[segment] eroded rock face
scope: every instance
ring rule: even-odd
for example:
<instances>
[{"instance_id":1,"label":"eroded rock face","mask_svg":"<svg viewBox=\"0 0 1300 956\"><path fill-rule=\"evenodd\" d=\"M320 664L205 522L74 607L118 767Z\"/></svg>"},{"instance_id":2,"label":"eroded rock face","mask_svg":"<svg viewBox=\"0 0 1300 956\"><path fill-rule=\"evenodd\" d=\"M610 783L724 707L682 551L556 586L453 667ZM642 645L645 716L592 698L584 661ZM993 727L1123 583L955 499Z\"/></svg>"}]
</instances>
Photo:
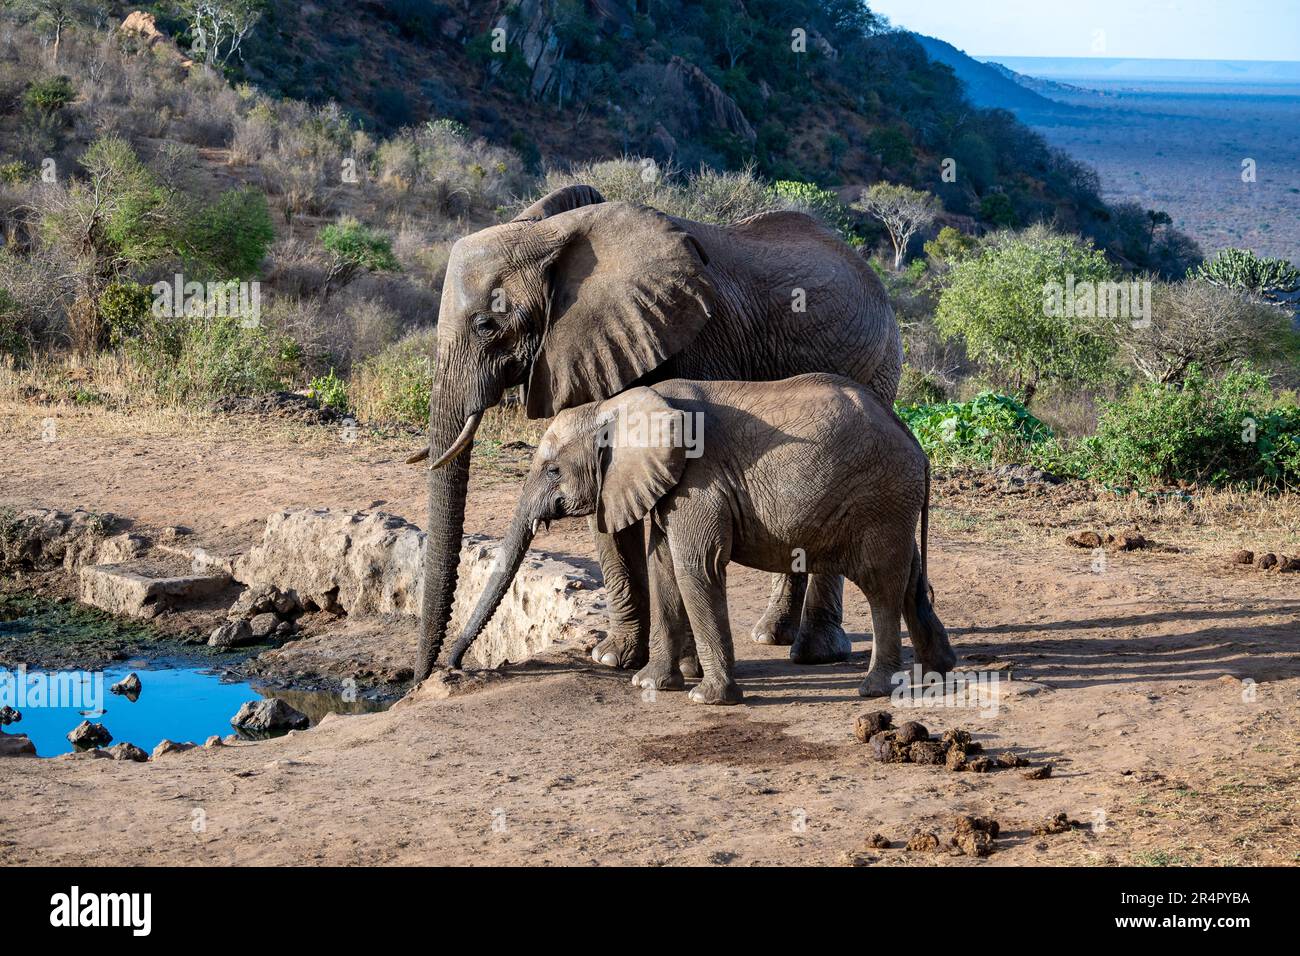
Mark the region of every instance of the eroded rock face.
<instances>
[{"instance_id":1,"label":"eroded rock face","mask_svg":"<svg viewBox=\"0 0 1300 956\"><path fill-rule=\"evenodd\" d=\"M232 616L267 613L272 606L279 613L323 610L357 616L392 614L419 617L424 532L403 519L381 512L353 512L324 509L300 509L281 511L268 519L261 542L235 563L235 578L249 587L231 611ZM469 655L470 665L492 667L506 660L521 661L565 636L575 624L595 626L597 580L576 566L530 551L502 604ZM496 559L498 542L471 534L463 540L459 584L448 639L457 636L486 585Z\"/></svg>"},{"instance_id":2,"label":"eroded rock face","mask_svg":"<svg viewBox=\"0 0 1300 956\"><path fill-rule=\"evenodd\" d=\"M11 734L0 732L0 757L36 756L36 749L27 736L22 734Z\"/></svg>"},{"instance_id":3,"label":"eroded rock face","mask_svg":"<svg viewBox=\"0 0 1300 956\"><path fill-rule=\"evenodd\" d=\"M111 613L140 618L151 619L166 610L197 602L220 592L231 582L225 574L194 574L167 567L157 562L135 562L126 564L100 564L82 567L79 574L79 600Z\"/></svg>"},{"instance_id":4,"label":"eroded rock face","mask_svg":"<svg viewBox=\"0 0 1300 956\"><path fill-rule=\"evenodd\" d=\"M6 520L0 534L0 569L48 571L61 567L74 572L83 565L94 561L115 521L112 515L95 513L80 509L67 513L51 509L27 509Z\"/></svg>"}]
</instances>

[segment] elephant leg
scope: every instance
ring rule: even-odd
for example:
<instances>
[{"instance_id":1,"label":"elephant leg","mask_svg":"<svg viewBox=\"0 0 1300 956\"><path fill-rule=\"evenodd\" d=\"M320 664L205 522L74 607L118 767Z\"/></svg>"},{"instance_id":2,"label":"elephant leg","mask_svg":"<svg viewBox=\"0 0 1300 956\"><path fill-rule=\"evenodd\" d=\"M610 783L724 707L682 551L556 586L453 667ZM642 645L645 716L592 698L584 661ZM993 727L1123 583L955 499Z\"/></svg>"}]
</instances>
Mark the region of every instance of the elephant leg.
<instances>
[{"instance_id":1,"label":"elephant leg","mask_svg":"<svg viewBox=\"0 0 1300 956\"><path fill-rule=\"evenodd\" d=\"M864 590L870 602L873 628L873 645L870 666L858 692L863 697L888 696L898 686L893 679L902 670L901 655L901 619L903 608L900 588Z\"/></svg>"},{"instance_id":2,"label":"elephant leg","mask_svg":"<svg viewBox=\"0 0 1300 956\"><path fill-rule=\"evenodd\" d=\"M743 701L743 693L734 678L734 657L726 595L726 559L715 554L683 565L681 552L675 551L673 556L678 589L695 637L697 652L703 672L702 680L690 691L689 697L693 702L711 704L734 704Z\"/></svg>"},{"instance_id":3,"label":"elephant leg","mask_svg":"<svg viewBox=\"0 0 1300 956\"><path fill-rule=\"evenodd\" d=\"M649 555L648 560L650 605L649 663L633 676L631 683L644 689L681 690L685 688L685 679L679 664L683 634L689 633L688 617L677 585L669 546L664 532L652 523L650 529Z\"/></svg>"},{"instance_id":4,"label":"elephant leg","mask_svg":"<svg viewBox=\"0 0 1300 956\"><path fill-rule=\"evenodd\" d=\"M843 579L840 575L812 574L810 578L804 604L799 632L790 652L790 659L797 664L828 664L847 660L852 650L851 643L842 626Z\"/></svg>"},{"instance_id":5,"label":"elephant leg","mask_svg":"<svg viewBox=\"0 0 1300 956\"><path fill-rule=\"evenodd\" d=\"M751 638L755 643L771 645L788 646L793 644L798 636L808 580L808 574L774 574L772 578L771 591L767 608L751 631Z\"/></svg>"},{"instance_id":6,"label":"elephant leg","mask_svg":"<svg viewBox=\"0 0 1300 956\"><path fill-rule=\"evenodd\" d=\"M637 523L614 535L597 531L594 516L588 522L594 534L597 556L601 569L609 612L609 634L591 651L595 662L618 668L639 668L647 662L649 645L649 595L643 524Z\"/></svg>"}]
</instances>

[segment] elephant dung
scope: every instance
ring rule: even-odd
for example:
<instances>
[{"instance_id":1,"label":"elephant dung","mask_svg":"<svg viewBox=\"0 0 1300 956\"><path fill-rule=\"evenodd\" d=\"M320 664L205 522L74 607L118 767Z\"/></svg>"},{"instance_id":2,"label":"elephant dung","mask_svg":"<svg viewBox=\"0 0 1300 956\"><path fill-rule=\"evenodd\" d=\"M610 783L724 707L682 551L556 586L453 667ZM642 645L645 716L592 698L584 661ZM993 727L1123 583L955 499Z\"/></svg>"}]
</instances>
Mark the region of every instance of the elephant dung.
<instances>
[{"instance_id":1,"label":"elephant dung","mask_svg":"<svg viewBox=\"0 0 1300 956\"><path fill-rule=\"evenodd\" d=\"M1028 766L1028 761L1020 755L1010 751L1004 751L997 755L996 760L997 766L1005 768L1016 768Z\"/></svg>"},{"instance_id":2,"label":"elephant dung","mask_svg":"<svg viewBox=\"0 0 1300 956\"><path fill-rule=\"evenodd\" d=\"M911 762L923 765L942 765L945 761L945 754L941 745L933 741L916 741L909 746L908 753Z\"/></svg>"},{"instance_id":3,"label":"elephant dung","mask_svg":"<svg viewBox=\"0 0 1300 956\"><path fill-rule=\"evenodd\" d=\"M905 723L898 729L897 740L900 745L907 746L917 742L928 741L930 736L928 729L917 721L910 721Z\"/></svg>"},{"instance_id":4,"label":"elephant dung","mask_svg":"<svg viewBox=\"0 0 1300 956\"><path fill-rule=\"evenodd\" d=\"M872 737L876 734L889 729L892 723L892 715L886 711L875 711L858 716L855 720L854 727L854 734L861 743L868 743Z\"/></svg>"},{"instance_id":5,"label":"elephant dung","mask_svg":"<svg viewBox=\"0 0 1300 956\"><path fill-rule=\"evenodd\" d=\"M937 852L940 848L940 842L938 836L930 831L924 831L917 829L909 839L906 845L907 851L922 852Z\"/></svg>"},{"instance_id":6,"label":"elephant dung","mask_svg":"<svg viewBox=\"0 0 1300 956\"><path fill-rule=\"evenodd\" d=\"M888 763L900 763L907 762L908 758L907 751L898 744L895 731L887 730L873 735L869 742L873 757L878 761Z\"/></svg>"},{"instance_id":7,"label":"elephant dung","mask_svg":"<svg viewBox=\"0 0 1300 956\"><path fill-rule=\"evenodd\" d=\"M882 833L876 831L866 842L867 848L884 849L888 848L892 845L892 841Z\"/></svg>"},{"instance_id":8,"label":"elephant dung","mask_svg":"<svg viewBox=\"0 0 1300 956\"><path fill-rule=\"evenodd\" d=\"M958 815L954 820L954 832L950 840L950 846L954 854L978 857L985 857L993 852L993 841L1000 831L1000 824L995 819L966 815Z\"/></svg>"},{"instance_id":9,"label":"elephant dung","mask_svg":"<svg viewBox=\"0 0 1300 956\"><path fill-rule=\"evenodd\" d=\"M1040 780L1050 778L1053 772L1053 768L1052 764L1044 764L1026 772L1021 776L1026 780Z\"/></svg>"}]
</instances>

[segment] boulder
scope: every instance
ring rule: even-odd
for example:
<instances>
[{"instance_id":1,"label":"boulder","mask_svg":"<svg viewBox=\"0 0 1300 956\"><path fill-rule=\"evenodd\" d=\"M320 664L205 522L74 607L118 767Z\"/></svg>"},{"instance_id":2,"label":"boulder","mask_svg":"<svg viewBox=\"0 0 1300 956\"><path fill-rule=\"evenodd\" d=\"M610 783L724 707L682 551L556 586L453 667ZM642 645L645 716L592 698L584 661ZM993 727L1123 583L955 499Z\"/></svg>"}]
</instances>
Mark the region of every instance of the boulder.
<instances>
[{"instance_id":1,"label":"boulder","mask_svg":"<svg viewBox=\"0 0 1300 956\"><path fill-rule=\"evenodd\" d=\"M184 752L195 748L197 745L192 742L174 742L168 739L163 739L154 749L151 755L151 759L156 760L165 755Z\"/></svg>"},{"instance_id":2,"label":"boulder","mask_svg":"<svg viewBox=\"0 0 1300 956\"><path fill-rule=\"evenodd\" d=\"M230 583L230 578L223 574L194 574L169 566L166 562L140 561L131 563L86 566L81 568L79 576L79 600L113 614L150 619L171 608L198 601L218 593Z\"/></svg>"},{"instance_id":3,"label":"boulder","mask_svg":"<svg viewBox=\"0 0 1300 956\"><path fill-rule=\"evenodd\" d=\"M0 757L36 756L36 749L27 736L22 734L11 734L0 732Z\"/></svg>"},{"instance_id":4,"label":"boulder","mask_svg":"<svg viewBox=\"0 0 1300 956\"><path fill-rule=\"evenodd\" d=\"M106 534L114 526L115 518L109 514L98 514L82 509L67 513L51 509L27 509L3 520L0 530L0 567L50 571L61 566L69 571L77 571L83 564L93 562Z\"/></svg>"},{"instance_id":5,"label":"boulder","mask_svg":"<svg viewBox=\"0 0 1300 956\"><path fill-rule=\"evenodd\" d=\"M231 724L239 729L249 731L276 731L308 728L310 724L309 718L289 705L281 699L273 697L245 703L231 720Z\"/></svg>"},{"instance_id":6,"label":"boulder","mask_svg":"<svg viewBox=\"0 0 1300 956\"><path fill-rule=\"evenodd\" d=\"M276 614L271 612L266 612L254 616L249 622L249 627L254 641L262 641L271 637L276 631L280 622Z\"/></svg>"},{"instance_id":7,"label":"boulder","mask_svg":"<svg viewBox=\"0 0 1300 956\"><path fill-rule=\"evenodd\" d=\"M216 648L227 648L243 646L254 642L253 633L248 621L240 620L225 623L216 628L209 637L208 646Z\"/></svg>"},{"instance_id":8,"label":"boulder","mask_svg":"<svg viewBox=\"0 0 1300 956\"><path fill-rule=\"evenodd\" d=\"M125 678L111 685L110 692L116 695L125 696L133 702L139 697L142 687L140 679L136 673L132 672Z\"/></svg>"},{"instance_id":9,"label":"boulder","mask_svg":"<svg viewBox=\"0 0 1300 956\"><path fill-rule=\"evenodd\" d=\"M122 742L106 749L106 753L115 760L133 762L146 762L150 756L141 748L129 742Z\"/></svg>"},{"instance_id":10,"label":"boulder","mask_svg":"<svg viewBox=\"0 0 1300 956\"><path fill-rule=\"evenodd\" d=\"M23 719L21 712L8 705L0 707L0 727L19 722Z\"/></svg>"},{"instance_id":11,"label":"boulder","mask_svg":"<svg viewBox=\"0 0 1300 956\"><path fill-rule=\"evenodd\" d=\"M93 723L84 719L80 724L67 734L67 739L75 746L81 748L95 748L109 744L113 739L111 734L103 724Z\"/></svg>"}]
</instances>

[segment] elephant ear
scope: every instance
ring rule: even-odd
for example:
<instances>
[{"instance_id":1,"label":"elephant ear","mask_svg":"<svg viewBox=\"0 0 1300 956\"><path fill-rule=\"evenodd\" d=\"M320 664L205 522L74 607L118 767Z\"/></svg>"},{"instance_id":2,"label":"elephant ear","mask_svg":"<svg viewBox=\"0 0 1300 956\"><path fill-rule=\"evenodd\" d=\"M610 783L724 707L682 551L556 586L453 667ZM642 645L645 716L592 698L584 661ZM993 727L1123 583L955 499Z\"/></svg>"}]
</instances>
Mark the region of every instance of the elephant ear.
<instances>
[{"instance_id":1,"label":"elephant ear","mask_svg":"<svg viewBox=\"0 0 1300 956\"><path fill-rule=\"evenodd\" d=\"M547 264L548 300L545 333L531 370L527 390L527 413L530 418L550 417L561 409L611 397L688 346L708 321L713 311L714 291L706 270L707 256L696 240L667 216L647 207L610 201L566 212L532 226L552 245Z\"/></svg>"},{"instance_id":2,"label":"elephant ear","mask_svg":"<svg viewBox=\"0 0 1300 956\"><path fill-rule=\"evenodd\" d=\"M541 220L562 212L589 205L603 203L605 198L592 186L579 184L565 187L555 190L538 200L519 213L511 222L520 222Z\"/></svg>"},{"instance_id":3,"label":"elephant ear","mask_svg":"<svg viewBox=\"0 0 1300 956\"><path fill-rule=\"evenodd\" d=\"M686 462L683 428L683 413L673 407L651 388L633 388L605 402L598 409L596 437L599 448L598 480L599 486L596 515L598 529L605 533L615 533L642 520L681 478Z\"/></svg>"}]
</instances>

